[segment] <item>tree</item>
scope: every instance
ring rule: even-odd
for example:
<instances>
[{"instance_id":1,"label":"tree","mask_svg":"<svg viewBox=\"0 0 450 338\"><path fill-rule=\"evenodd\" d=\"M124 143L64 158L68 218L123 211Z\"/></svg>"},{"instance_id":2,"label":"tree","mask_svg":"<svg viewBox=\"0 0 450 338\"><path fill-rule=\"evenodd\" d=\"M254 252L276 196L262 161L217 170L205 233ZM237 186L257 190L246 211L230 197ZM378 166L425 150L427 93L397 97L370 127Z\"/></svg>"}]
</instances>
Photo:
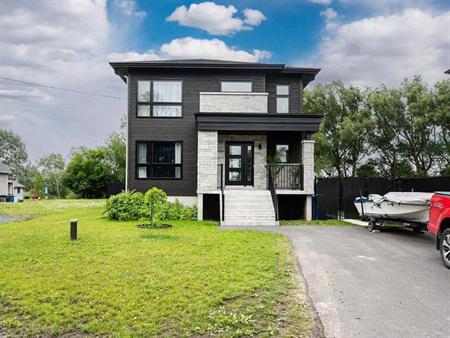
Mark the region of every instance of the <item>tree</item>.
<instances>
[{"instance_id":1,"label":"tree","mask_svg":"<svg viewBox=\"0 0 450 338\"><path fill-rule=\"evenodd\" d=\"M433 100L432 93L422 81L420 77L416 76L410 81L406 79L402 84L399 90L403 104L403 109L400 110L396 121L396 127L400 142L400 147L403 157L411 162L414 166L416 176L426 176L433 165L437 164L437 160L440 155L439 129L434 121L435 117L433 113Z\"/></svg>"},{"instance_id":2,"label":"tree","mask_svg":"<svg viewBox=\"0 0 450 338\"><path fill-rule=\"evenodd\" d=\"M106 159L108 160L111 166L113 175L115 180L119 182L125 182L126 153L125 138L119 133L113 132L106 141L105 150Z\"/></svg>"},{"instance_id":3,"label":"tree","mask_svg":"<svg viewBox=\"0 0 450 338\"><path fill-rule=\"evenodd\" d=\"M450 80L445 80L436 83L434 87L433 104L433 115L434 121L438 127L439 132L440 154L441 174L450 176Z\"/></svg>"},{"instance_id":4,"label":"tree","mask_svg":"<svg viewBox=\"0 0 450 338\"><path fill-rule=\"evenodd\" d=\"M14 175L19 176L21 172L28 162L28 156L25 145L21 137L10 130L0 128L0 161L9 167Z\"/></svg>"},{"instance_id":5,"label":"tree","mask_svg":"<svg viewBox=\"0 0 450 338\"><path fill-rule=\"evenodd\" d=\"M39 166L44 183L48 187L48 191L50 195L55 195L59 198L63 195L65 195L65 188L63 185L63 178L65 166L65 162L63 158L60 154L53 153L48 155L41 158L39 162Z\"/></svg>"},{"instance_id":6,"label":"tree","mask_svg":"<svg viewBox=\"0 0 450 338\"><path fill-rule=\"evenodd\" d=\"M104 196L106 192L106 184L110 182L114 181L113 171L110 163L107 159L105 148L100 148L94 149L81 149L75 152L67 167L64 175L63 182L66 186L74 192L86 198L99 197Z\"/></svg>"},{"instance_id":7,"label":"tree","mask_svg":"<svg viewBox=\"0 0 450 338\"><path fill-rule=\"evenodd\" d=\"M357 172L358 167L367 155L368 151L367 137L366 135L367 131L371 126L371 121L364 105L365 95L361 90L355 87L346 87L340 82L332 82L331 84L319 85L312 90L305 92L304 102L305 112L319 112L324 114L319 132L314 135L316 143L316 171L330 176L337 175L338 177L355 176Z\"/></svg>"}]
</instances>

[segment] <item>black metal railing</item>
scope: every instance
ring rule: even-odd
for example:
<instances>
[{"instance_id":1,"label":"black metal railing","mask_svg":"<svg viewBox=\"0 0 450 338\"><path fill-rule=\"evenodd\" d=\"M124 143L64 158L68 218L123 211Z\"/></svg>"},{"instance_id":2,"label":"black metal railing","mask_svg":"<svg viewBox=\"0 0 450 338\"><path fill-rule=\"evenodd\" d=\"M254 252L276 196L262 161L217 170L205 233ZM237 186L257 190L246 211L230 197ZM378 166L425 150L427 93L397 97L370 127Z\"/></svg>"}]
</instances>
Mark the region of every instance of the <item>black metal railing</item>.
<instances>
[{"instance_id":1,"label":"black metal railing","mask_svg":"<svg viewBox=\"0 0 450 338\"><path fill-rule=\"evenodd\" d=\"M279 163L277 164L268 164L269 179L272 175L273 182L275 189L298 190L303 190L303 168L302 164L298 163Z\"/></svg>"},{"instance_id":2,"label":"black metal railing","mask_svg":"<svg viewBox=\"0 0 450 338\"><path fill-rule=\"evenodd\" d=\"M224 197L224 165L222 164L218 164L217 167L217 187L220 191L221 195L221 202L222 200L221 207L221 213L220 217L221 221L224 221L225 200Z\"/></svg>"},{"instance_id":3,"label":"black metal railing","mask_svg":"<svg viewBox=\"0 0 450 338\"><path fill-rule=\"evenodd\" d=\"M268 176L268 182L269 188L271 195L275 213L275 219L278 220L278 198L276 192L275 184L274 179L274 171L269 169Z\"/></svg>"}]
</instances>

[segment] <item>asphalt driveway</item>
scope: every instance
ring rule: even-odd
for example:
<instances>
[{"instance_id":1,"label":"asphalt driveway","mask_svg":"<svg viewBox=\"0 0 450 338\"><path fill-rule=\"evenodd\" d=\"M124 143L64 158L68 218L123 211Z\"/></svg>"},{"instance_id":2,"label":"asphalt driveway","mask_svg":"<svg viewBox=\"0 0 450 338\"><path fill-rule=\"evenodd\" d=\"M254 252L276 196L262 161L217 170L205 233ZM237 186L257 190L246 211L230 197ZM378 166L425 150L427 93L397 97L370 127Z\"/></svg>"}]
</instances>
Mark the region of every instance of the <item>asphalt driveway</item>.
<instances>
[{"instance_id":1,"label":"asphalt driveway","mask_svg":"<svg viewBox=\"0 0 450 338\"><path fill-rule=\"evenodd\" d=\"M327 337L393 337L397 338L404 337L450 337L450 271L441 264L439 254L434 245L434 239L427 234L420 235L404 230L395 230L372 233L361 227L327 227L300 226L296 227L260 228L264 230L284 232L292 242L308 286L310 296L319 314Z\"/></svg>"}]
</instances>

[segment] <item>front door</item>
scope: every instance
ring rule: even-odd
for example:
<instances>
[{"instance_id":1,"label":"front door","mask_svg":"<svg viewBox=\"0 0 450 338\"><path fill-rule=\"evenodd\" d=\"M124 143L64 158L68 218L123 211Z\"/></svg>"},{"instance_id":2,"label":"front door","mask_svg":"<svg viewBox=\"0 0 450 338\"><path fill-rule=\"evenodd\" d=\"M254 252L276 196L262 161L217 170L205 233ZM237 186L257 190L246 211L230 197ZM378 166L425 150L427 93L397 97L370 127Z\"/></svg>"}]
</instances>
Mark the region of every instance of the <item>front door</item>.
<instances>
[{"instance_id":1,"label":"front door","mask_svg":"<svg viewBox=\"0 0 450 338\"><path fill-rule=\"evenodd\" d=\"M226 185L242 185L244 186L253 185L253 143L249 142L225 142L225 152L226 166L225 181Z\"/></svg>"}]
</instances>

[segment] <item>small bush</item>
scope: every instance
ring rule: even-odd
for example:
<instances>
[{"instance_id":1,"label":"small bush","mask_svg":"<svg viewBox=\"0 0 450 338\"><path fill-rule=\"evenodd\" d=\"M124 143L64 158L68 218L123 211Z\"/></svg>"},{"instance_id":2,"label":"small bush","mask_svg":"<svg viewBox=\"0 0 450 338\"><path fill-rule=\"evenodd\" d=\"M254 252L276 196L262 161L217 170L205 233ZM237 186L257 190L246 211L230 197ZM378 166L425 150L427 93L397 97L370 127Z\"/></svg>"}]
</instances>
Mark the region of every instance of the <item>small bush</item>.
<instances>
[{"instance_id":1,"label":"small bush","mask_svg":"<svg viewBox=\"0 0 450 338\"><path fill-rule=\"evenodd\" d=\"M132 192L123 192L109 198L106 202L106 214L109 219L123 221L134 220L138 220L148 216L148 211L145 206L144 199L144 195L139 192L130 191Z\"/></svg>"},{"instance_id":2,"label":"small bush","mask_svg":"<svg viewBox=\"0 0 450 338\"><path fill-rule=\"evenodd\" d=\"M153 207L153 219L157 221L176 220L197 220L197 206L188 207L182 204L177 200L172 203L168 201L166 193L162 190L154 187L149 190L144 194L137 192L123 192L108 199L106 203L106 209L105 213L109 219L123 221L144 219L148 220L151 218L150 209L151 204Z\"/></svg>"}]
</instances>

